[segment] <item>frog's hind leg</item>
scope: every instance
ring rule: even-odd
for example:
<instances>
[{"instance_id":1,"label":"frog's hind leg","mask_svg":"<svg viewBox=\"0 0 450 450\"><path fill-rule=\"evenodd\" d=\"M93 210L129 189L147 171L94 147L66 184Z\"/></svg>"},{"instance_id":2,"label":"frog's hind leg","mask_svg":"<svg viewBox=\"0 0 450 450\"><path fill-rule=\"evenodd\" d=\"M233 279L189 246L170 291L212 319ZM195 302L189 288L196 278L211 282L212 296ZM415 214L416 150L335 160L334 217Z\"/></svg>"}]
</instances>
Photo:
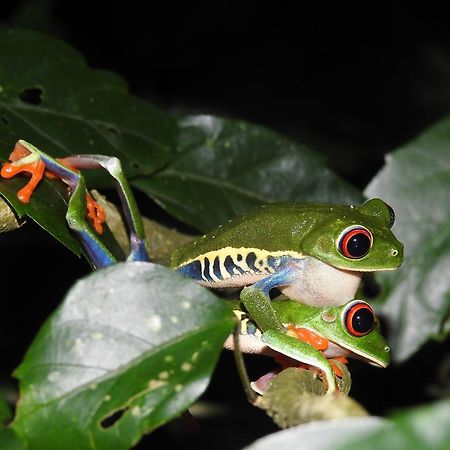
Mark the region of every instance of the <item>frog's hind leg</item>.
<instances>
[{"instance_id":1,"label":"frog's hind leg","mask_svg":"<svg viewBox=\"0 0 450 450\"><path fill-rule=\"evenodd\" d=\"M55 178L61 179L69 188L69 198L66 219L70 228L78 234L89 257L92 265L96 268L103 267L115 263L116 259L102 243L96 234L86 222L85 213L88 206L89 216L94 219L94 227L101 226L102 214L95 204L89 203L89 193L86 197L86 187L83 178L79 172L72 167L64 164L63 160L57 160L24 140L19 140L9 158L10 161L4 164L1 170L1 176L5 178L11 178L22 172L30 173L31 177L27 184L18 192L17 196L22 203L28 203L35 189L44 176L44 172ZM85 203L88 198L88 205Z\"/></svg>"},{"instance_id":2,"label":"frog's hind leg","mask_svg":"<svg viewBox=\"0 0 450 450\"><path fill-rule=\"evenodd\" d=\"M131 250L127 259L133 261L149 261L148 254L146 248L146 242L143 224L134 196L122 169L119 158L100 155L90 155L76 155L65 158L61 161L70 166L79 169L97 169L102 168L108 171L115 181L117 191L119 195L130 234L130 244Z\"/></svg>"},{"instance_id":3,"label":"frog's hind leg","mask_svg":"<svg viewBox=\"0 0 450 450\"><path fill-rule=\"evenodd\" d=\"M272 306L270 298L270 291L274 288L291 284L299 275L299 265L303 266L303 260L293 260L290 258L284 258L280 260L275 273L271 274L250 286L246 287L242 290L240 298L246 309L249 314L263 332L264 331L271 329L281 332L286 332L285 328L280 321L275 311Z\"/></svg>"}]
</instances>

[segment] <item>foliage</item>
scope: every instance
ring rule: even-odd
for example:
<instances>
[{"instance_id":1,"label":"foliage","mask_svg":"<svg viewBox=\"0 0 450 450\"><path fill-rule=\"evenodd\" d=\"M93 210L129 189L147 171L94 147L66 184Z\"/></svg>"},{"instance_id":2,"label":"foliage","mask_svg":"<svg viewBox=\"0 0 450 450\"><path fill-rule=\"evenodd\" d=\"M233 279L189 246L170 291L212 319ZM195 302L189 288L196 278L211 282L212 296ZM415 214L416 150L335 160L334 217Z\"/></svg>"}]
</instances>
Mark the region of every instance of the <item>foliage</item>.
<instances>
[{"instance_id":1,"label":"foliage","mask_svg":"<svg viewBox=\"0 0 450 450\"><path fill-rule=\"evenodd\" d=\"M55 156L91 152L119 156L133 186L163 208L176 224L185 224L202 232L257 204L285 199L360 204L365 196L327 168L322 158L310 149L261 126L234 119L203 115L174 118L128 93L126 83L117 75L88 68L82 56L68 45L54 39L24 30L0 30L0 156L5 160L19 137ZM19 449L22 444L32 448L131 448L142 436L182 413L202 395L209 382L224 340L234 325L229 312L215 295L160 266L128 263L97 272L77 282L42 327L14 375L20 380L20 398L12 424L0 428L0 443ZM397 216L394 232L406 245L405 265L395 273L376 276L382 288L377 298L371 299L389 323L389 338L397 364L405 364L426 345L449 337L449 279L443 275L450 269L448 206L450 119L445 119L410 143L390 154L385 166L364 191L366 197L380 196L393 206ZM372 448L382 448L400 442L407 449L416 426L431 428L417 442L429 448L443 448L449 441L445 420L449 413L448 400L397 412L386 420L356 417L339 421L323 421L291 428L258 442L248 448L267 448L307 441L309 448L327 448L331 438L338 448L351 448L369 440ZM21 205L14 196L24 179L0 180L0 191L19 217L30 217L77 255L83 251L65 224L66 201L65 188L59 181L44 180L28 205ZM87 175L90 188L110 187L110 181L101 171ZM0 399L0 417L8 418L7 407ZM171 245L187 237L171 234ZM346 435L342 443L329 436L338 433ZM50 416L53 422L50 432L46 424Z\"/></svg>"}]
</instances>

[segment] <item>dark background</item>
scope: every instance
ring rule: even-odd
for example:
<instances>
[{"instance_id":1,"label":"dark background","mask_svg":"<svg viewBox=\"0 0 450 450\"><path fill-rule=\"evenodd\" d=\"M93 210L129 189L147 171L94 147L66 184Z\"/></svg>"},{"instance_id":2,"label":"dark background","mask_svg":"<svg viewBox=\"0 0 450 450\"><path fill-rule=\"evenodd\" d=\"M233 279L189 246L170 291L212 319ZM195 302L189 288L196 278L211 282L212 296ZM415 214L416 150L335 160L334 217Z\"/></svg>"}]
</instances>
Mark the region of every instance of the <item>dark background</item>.
<instances>
[{"instance_id":1,"label":"dark background","mask_svg":"<svg viewBox=\"0 0 450 450\"><path fill-rule=\"evenodd\" d=\"M0 25L33 28L61 38L84 54L90 66L117 72L128 81L132 93L149 100L171 114L208 113L239 118L265 125L308 145L324 155L330 167L362 190L382 166L384 156L450 111L450 35L445 13L423 11L423 6L406 8L397 4L373 6L362 11L323 6L314 11L297 2L174 2L91 2L46 0L42 1L2 1ZM4 329L2 345L1 380L7 380L44 320L57 305L73 280L90 271L87 263L77 259L31 223L22 230L2 238L3 260L9 263L3 269ZM144 439L138 447L191 442L199 448L238 448L276 429L263 413L247 404L229 354L223 354L204 400L220 406L216 416L204 419L199 412L201 434L190 434L183 423L172 423ZM433 352L426 349L401 368L392 367L384 371L356 364L351 369L354 380L366 380L353 385L352 396L363 403L374 414L389 414L382 397L390 395L389 408L409 405L412 400L404 386L414 368L425 363L434 365ZM429 398L428 380L421 378L415 385L415 401ZM28 333L18 335L25 321ZM49 263L42 263L43 251ZM255 365L265 365L259 359Z\"/></svg>"}]
</instances>

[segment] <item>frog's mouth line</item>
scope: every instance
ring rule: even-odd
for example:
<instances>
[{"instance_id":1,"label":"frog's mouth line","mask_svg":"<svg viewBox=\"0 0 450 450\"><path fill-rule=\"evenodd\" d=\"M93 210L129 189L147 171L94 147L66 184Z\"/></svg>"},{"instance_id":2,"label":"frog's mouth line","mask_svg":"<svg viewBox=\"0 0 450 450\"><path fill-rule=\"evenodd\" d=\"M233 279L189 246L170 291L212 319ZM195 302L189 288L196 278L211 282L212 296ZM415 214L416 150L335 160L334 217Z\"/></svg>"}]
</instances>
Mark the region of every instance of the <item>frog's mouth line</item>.
<instances>
[{"instance_id":1,"label":"frog's mouth line","mask_svg":"<svg viewBox=\"0 0 450 450\"><path fill-rule=\"evenodd\" d=\"M275 359L281 366L267 372L254 381L250 383L253 390L262 396L266 392L271 381L281 371L289 367L301 367L313 370L320 370L313 365L308 364L286 356L281 353L267 347L266 347L265 351L259 352ZM329 346L326 350L321 352L327 359L331 359L341 357L349 357L353 359L360 360L376 367L383 368L387 367L387 363L368 355L363 352L347 348L345 346L336 344L330 341Z\"/></svg>"},{"instance_id":2,"label":"frog's mouth line","mask_svg":"<svg viewBox=\"0 0 450 450\"><path fill-rule=\"evenodd\" d=\"M353 349L348 348L342 344L337 344L330 341L330 345L326 350L322 352L325 357L329 358L340 357L338 356L350 357L354 359L360 360L376 367L383 368L387 368L387 363L381 360L368 355L364 352Z\"/></svg>"}]
</instances>

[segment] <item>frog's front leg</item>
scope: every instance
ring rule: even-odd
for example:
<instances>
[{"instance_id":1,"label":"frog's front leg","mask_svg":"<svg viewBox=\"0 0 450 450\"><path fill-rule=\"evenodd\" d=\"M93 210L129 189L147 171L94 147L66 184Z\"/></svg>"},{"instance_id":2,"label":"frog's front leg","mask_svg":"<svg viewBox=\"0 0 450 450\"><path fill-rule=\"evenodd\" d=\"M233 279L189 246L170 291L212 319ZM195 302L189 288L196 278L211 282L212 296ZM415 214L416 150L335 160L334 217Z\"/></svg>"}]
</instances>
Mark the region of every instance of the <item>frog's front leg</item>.
<instances>
[{"instance_id":1,"label":"frog's front leg","mask_svg":"<svg viewBox=\"0 0 450 450\"><path fill-rule=\"evenodd\" d=\"M261 339L268 347L288 357L317 368L323 372L327 386L326 394L333 394L336 390L336 383L333 368L327 359L317 350L307 343L287 334L274 330L268 330L262 334Z\"/></svg>"}]
</instances>

